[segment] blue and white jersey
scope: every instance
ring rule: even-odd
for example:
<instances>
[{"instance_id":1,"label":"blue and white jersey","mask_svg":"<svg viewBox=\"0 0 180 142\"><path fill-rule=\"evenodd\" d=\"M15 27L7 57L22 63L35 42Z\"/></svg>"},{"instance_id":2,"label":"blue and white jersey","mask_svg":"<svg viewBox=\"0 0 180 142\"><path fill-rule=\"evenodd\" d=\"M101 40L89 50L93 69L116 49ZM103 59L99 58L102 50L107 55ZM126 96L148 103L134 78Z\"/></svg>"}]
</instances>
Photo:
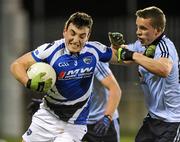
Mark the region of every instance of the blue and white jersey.
<instances>
[{"instance_id":1,"label":"blue and white jersey","mask_svg":"<svg viewBox=\"0 0 180 142\"><path fill-rule=\"evenodd\" d=\"M151 73L141 66L139 66L139 72L141 85L143 89L145 97L145 101L150 115L154 118L160 119L167 122L180 122L180 91L179 64L179 60L177 52L173 43L164 35L163 35L155 41L156 48L154 58L155 59L162 58L160 57L168 58L172 61L173 65L172 69L168 77L164 78L163 78ZM143 53L145 51L145 47L142 47L139 41L138 41L133 44L128 44L128 49L139 52Z\"/></svg>"},{"instance_id":2,"label":"blue and white jersey","mask_svg":"<svg viewBox=\"0 0 180 142\"><path fill-rule=\"evenodd\" d=\"M48 106L61 120L71 123L78 124L86 124L88 114L89 114L90 97L92 92L92 87L94 75L96 64L100 61L104 62L108 62L111 58L112 54L112 49L98 42L87 42L79 54L71 54L66 47L64 39L60 39L50 44L44 44L33 51L32 54L33 58L38 62L45 62L51 65L55 70L57 75L57 79L55 85L47 94L44 98L44 106Z\"/></svg>"},{"instance_id":3,"label":"blue and white jersey","mask_svg":"<svg viewBox=\"0 0 180 142\"><path fill-rule=\"evenodd\" d=\"M96 67L95 72L95 77L96 77L94 81L93 88L92 98L91 100L92 102L90 106L90 111L89 115L88 124L93 124L97 122L99 120L104 116L104 114L106 107L109 95L108 90L99 82L102 80L107 77L107 76L112 74L111 69L110 71L109 65L110 64L106 63L99 62ZM113 116L113 119L115 119L119 117L118 111L117 108Z\"/></svg>"}]
</instances>

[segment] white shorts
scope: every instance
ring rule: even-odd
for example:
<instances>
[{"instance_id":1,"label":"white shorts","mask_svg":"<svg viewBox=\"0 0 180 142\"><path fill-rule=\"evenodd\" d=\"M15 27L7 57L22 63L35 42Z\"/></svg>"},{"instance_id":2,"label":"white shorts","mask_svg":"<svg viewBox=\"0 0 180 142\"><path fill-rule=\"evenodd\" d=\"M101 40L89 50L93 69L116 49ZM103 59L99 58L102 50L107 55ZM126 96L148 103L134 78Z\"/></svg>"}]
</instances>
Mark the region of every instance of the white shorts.
<instances>
[{"instance_id":1,"label":"white shorts","mask_svg":"<svg viewBox=\"0 0 180 142\"><path fill-rule=\"evenodd\" d=\"M82 125L72 124L65 122L61 120L51 113L45 109L41 108L35 113L32 119L32 122L30 126L24 135L22 136L24 141L27 142L81 142L81 140L87 131L87 127L86 125Z\"/></svg>"}]
</instances>

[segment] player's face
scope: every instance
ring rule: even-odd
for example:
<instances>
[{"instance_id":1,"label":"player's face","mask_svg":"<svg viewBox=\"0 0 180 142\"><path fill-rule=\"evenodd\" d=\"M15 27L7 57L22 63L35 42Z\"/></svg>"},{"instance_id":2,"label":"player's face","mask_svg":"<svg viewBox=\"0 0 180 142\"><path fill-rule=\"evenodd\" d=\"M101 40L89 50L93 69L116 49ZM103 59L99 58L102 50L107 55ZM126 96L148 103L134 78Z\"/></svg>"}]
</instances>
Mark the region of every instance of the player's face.
<instances>
[{"instance_id":1,"label":"player's face","mask_svg":"<svg viewBox=\"0 0 180 142\"><path fill-rule=\"evenodd\" d=\"M84 27L78 28L74 25L71 22L68 27L69 28L65 28L63 34L65 39L66 45L66 46L70 52L75 53L80 52L84 46L86 41L88 41L90 33L90 29L88 27Z\"/></svg>"},{"instance_id":2,"label":"player's face","mask_svg":"<svg viewBox=\"0 0 180 142\"><path fill-rule=\"evenodd\" d=\"M152 22L150 18L146 19L138 17L137 17L136 21L137 31L136 29L136 34L138 39L141 43L143 45L148 45L150 44L161 34L159 30L158 30L151 26L153 25L151 24Z\"/></svg>"}]
</instances>

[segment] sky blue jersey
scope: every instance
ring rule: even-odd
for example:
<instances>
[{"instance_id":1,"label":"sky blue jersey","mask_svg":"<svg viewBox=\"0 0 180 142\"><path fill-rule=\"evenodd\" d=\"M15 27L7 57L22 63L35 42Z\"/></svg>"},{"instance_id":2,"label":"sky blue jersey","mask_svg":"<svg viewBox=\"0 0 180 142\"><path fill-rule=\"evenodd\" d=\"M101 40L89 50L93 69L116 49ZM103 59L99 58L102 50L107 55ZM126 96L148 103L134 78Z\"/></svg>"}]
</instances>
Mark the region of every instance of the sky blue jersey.
<instances>
[{"instance_id":1,"label":"sky blue jersey","mask_svg":"<svg viewBox=\"0 0 180 142\"><path fill-rule=\"evenodd\" d=\"M71 54L66 47L64 39L60 39L50 44L48 43L40 46L32 52L33 58L38 62L45 62L49 64L54 68L56 72L57 78L55 85L52 89L48 91L47 95L43 99L45 104L62 120L70 123L79 124L86 124L87 118L89 111L89 106L91 101L92 86L94 77L94 73L96 65L100 61L107 62L111 59L112 53L112 49L98 42L87 42L83 48L80 53L75 54Z\"/></svg>"},{"instance_id":2,"label":"sky blue jersey","mask_svg":"<svg viewBox=\"0 0 180 142\"><path fill-rule=\"evenodd\" d=\"M92 98L92 102L90 106L90 111L89 115L88 124L93 124L97 122L99 120L104 116L104 114L106 107L109 95L108 90L99 82L102 80L107 77L107 76L112 74L112 72L109 67L109 64L107 63L99 62L96 67L95 72L95 76L96 78L94 80L93 89ZM113 116L113 119L115 119L119 117L118 111L117 108Z\"/></svg>"},{"instance_id":3,"label":"sky blue jersey","mask_svg":"<svg viewBox=\"0 0 180 142\"><path fill-rule=\"evenodd\" d=\"M180 122L180 94L179 65L179 60L177 52L175 46L169 38L168 38L164 35L162 35L155 41L152 43L157 46L156 47L154 58L155 59L162 58L160 57L168 58L172 61L173 65L172 64L172 69L168 77L164 78L151 73L141 66L139 66L139 72L140 82L144 92L146 105L150 115L154 118L160 119L167 122ZM128 47L130 50L142 53L145 51L145 47L142 46L139 41L137 41L133 44L129 44Z\"/></svg>"}]
</instances>

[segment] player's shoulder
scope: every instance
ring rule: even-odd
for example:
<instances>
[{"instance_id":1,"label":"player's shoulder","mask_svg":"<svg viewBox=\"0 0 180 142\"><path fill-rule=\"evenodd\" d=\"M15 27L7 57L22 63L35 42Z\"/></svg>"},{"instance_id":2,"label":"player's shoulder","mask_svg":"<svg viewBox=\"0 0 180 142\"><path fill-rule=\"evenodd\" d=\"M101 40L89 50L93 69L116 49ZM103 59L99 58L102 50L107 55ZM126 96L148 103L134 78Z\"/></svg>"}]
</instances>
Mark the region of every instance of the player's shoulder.
<instances>
[{"instance_id":1,"label":"player's shoulder","mask_svg":"<svg viewBox=\"0 0 180 142\"><path fill-rule=\"evenodd\" d=\"M87 43L86 41L85 47L88 48L95 48L93 49L98 50L102 52L106 51L107 47L108 49L109 47L102 43L97 41L88 41Z\"/></svg>"},{"instance_id":2,"label":"player's shoulder","mask_svg":"<svg viewBox=\"0 0 180 142\"><path fill-rule=\"evenodd\" d=\"M52 49L56 49L57 47L62 48L66 47L65 46L65 42L64 39L59 39L61 40L56 40L49 42L47 42L39 46L38 48L44 50Z\"/></svg>"},{"instance_id":3,"label":"player's shoulder","mask_svg":"<svg viewBox=\"0 0 180 142\"><path fill-rule=\"evenodd\" d=\"M90 41L86 42L85 46L90 47L98 48L101 47L107 47L107 46L100 42L96 41Z\"/></svg>"},{"instance_id":4,"label":"player's shoulder","mask_svg":"<svg viewBox=\"0 0 180 142\"><path fill-rule=\"evenodd\" d=\"M52 46L61 48L65 48L65 39L64 38L62 39L52 41L54 42L49 43L49 46Z\"/></svg>"},{"instance_id":5,"label":"player's shoulder","mask_svg":"<svg viewBox=\"0 0 180 142\"><path fill-rule=\"evenodd\" d=\"M168 38L165 34L160 41L161 44L166 44L168 46L174 46L174 43L169 39L171 38Z\"/></svg>"},{"instance_id":6,"label":"player's shoulder","mask_svg":"<svg viewBox=\"0 0 180 142\"><path fill-rule=\"evenodd\" d=\"M55 45L59 46L60 45L65 44L65 39L63 37L62 39L56 40L53 41Z\"/></svg>"},{"instance_id":7,"label":"player's shoulder","mask_svg":"<svg viewBox=\"0 0 180 142\"><path fill-rule=\"evenodd\" d=\"M161 51L166 52L168 52L172 50L175 50L175 46L173 42L165 35L163 35L162 38L161 37L157 44L157 48Z\"/></svg>"}]
</instances>

